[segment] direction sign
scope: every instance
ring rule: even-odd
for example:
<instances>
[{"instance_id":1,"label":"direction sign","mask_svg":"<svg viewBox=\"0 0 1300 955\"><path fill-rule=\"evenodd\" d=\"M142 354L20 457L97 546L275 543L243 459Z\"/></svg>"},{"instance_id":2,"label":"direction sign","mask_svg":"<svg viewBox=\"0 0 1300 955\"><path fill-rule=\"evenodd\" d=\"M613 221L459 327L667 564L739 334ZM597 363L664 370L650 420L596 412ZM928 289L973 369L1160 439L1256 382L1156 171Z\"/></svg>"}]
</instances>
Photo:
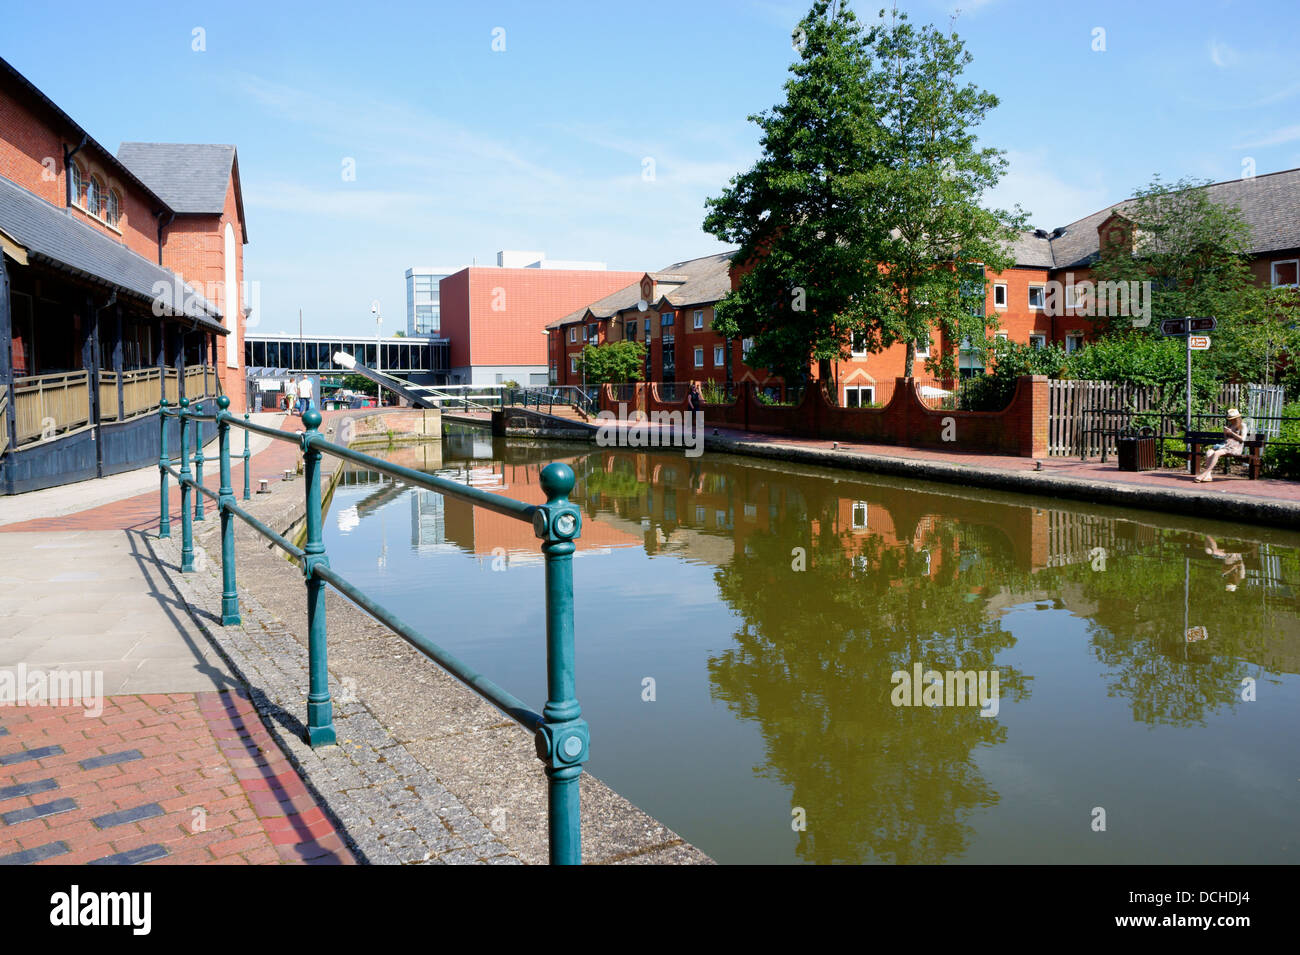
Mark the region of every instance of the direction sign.
<instances>
[{"instance_id":1,"label":"direction sign","mask_svg":"<svg viewBox=\"0 0 1300 955\"><path fill-rule=\"evenodd\" d=\"M1192 350L1209 350L1211 343L1210 336L1192 335L1188 339L1188 347Z\"/></svg>"},{"instance_id":2,"label":"direction sign","mask_svg":"<svg viewBox=\"0 0 1300 955\"><path fill-rule=\"evenodd\" d=\"M1161 331L1166 336L1179 336L1191 333L1214 331L1217 326L1217 319L1213 317L1188 317L1162 320Z\"/></svg>"}]
</instances>

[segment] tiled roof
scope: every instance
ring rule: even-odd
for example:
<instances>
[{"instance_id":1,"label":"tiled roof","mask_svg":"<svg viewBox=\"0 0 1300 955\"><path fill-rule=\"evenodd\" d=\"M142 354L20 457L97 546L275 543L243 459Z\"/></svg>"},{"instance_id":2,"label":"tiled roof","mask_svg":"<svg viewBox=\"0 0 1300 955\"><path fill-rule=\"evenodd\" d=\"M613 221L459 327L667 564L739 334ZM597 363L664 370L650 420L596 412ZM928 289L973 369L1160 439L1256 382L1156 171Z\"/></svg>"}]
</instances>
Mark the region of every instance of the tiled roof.
<instances>
[{"instance_id":1,"label":"tiled roof","mask_svg":"<svg viewBox=\"0 0 1300 955\"><path fill-rule=\"evenodd\" d=\"M117 158L166 202L170 208L179 214L221 214L224 208L226 193L236 158L236 151L233 145L125 142L119 146Z\"/></svg>"},{"instance_id":2,"label":"tiled roof","mask_svg":"<svg viewBox=\"0 0 1300 955\"><path fill-rule=\"evenodd\" d=\"M716 302L731 291L729 265L733 252L726 252L671 264L662 270L646 273L658 283L671 283L672 287L661 291L661 297L675 307ZM589 313L595 319L605 319L636 307L641 299L640 282L629 285L563 317L546 325L547 330L583 321Z\"/></svg>"},{"instance_id":3,"label":"tiled roof","mask_svg":"<svg viewBox=\"0 0 1300 955\"><path fill-rule=\"evenodd\" d=\"M176 274L158 265L78 219L72 214L4 178L0 178L0 231L24 248L32 258L114 287L150 302L155 300L155 284L162 282L170 289L176 286ZM199 318L207 328L224 334L226 330L219 320L220 310L196 294L185 295L179 311L191 318Z\"/></svg>"},{"instance_id":4,"label":"tiled roof","mask_svg":"<svg viewBox=\"0 0 1300 955\"><path fill-rule=\"evenodd\" d=\"M1214 203L1239 207L1242 219L1251 229L1250 253L1257 255L1276 251L1300 248L1300 168L1203 186ZM1130 199L1107 207L1065 227L1064 233L1050 242L1055 268L1079 268L1094 263L1099 253L1098 227L1114 212L1122 213L1135 201Z\"/></svg>"}]
</instances>

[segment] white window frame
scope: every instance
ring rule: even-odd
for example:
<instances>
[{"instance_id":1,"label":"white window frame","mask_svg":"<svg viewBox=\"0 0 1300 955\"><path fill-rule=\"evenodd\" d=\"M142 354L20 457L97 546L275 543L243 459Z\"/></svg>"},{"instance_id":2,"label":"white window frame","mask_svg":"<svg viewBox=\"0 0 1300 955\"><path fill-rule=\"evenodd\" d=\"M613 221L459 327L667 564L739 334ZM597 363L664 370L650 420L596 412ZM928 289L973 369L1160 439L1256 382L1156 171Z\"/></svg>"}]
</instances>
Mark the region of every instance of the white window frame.
<instances>
[{"instance_id":1,"label":"white window frame","mask_svg":"<svg viewBox=\"0 0 1300 955\"><path fill-rule=\"evenodd\" d=\"M577 326L570 326L569 341L571 343L577 343Z\"/></svg>"},{"instance_id":2,"label":"white window frame","mask_svg":"<svg viewBox=\"0 0 1300 955\"><path fill-rule=\"evenodd\" d=\"M1068 355L1082 348L1084 344L1084 334L1082 330L1072 330L1065 335L1065 350Z\"/></svg>"},{"instance_id":3,"label":"white window frame","mask_svg":"<svg viewBox=\"0 0 1300 955\"><path fill-rule=\"evenodd\" d=\"M748 361L749 354L754 345L754 340L752 337L742 339L742 361Z\"/></svg>"},{"instance_id":4,"label":"white window frame","mask_svg":"<svg viewBox=\"0 0 1300 955\"><path fill-rule=\"evenodd\" d=\"M704 311L701 309L694 311L693 320L693 328L696 330L701 330L704 326Z\"/></svg>"},{"instance_id":5,"label":"white window frame","mask_svg":"<svg viewBox=\"0 0 1300 955\"><path fill-rule=\"evenodd\" d=\"M571 374L579 374L579 369L578 367L579 355L570 355L570 366Z\"/></svg>"},{"instance_id":6,"label":"white window frame","mask_svg":"<svg viewBox=\"0 0 1300 955\"><path fill-rule=\"evenodd\" d=\"M995 339L1006 340L1008 339L1008 332L1004 330L1000 330L995 333Z\"/></svg>"},{"instance_id":7,"label":"white window frame","mask_svg":"<svg viewBox=\"0 0 1300 955\"><path fill-rule=\"evenodd\" d=\"M853 501L851 509L851 524L853 530L864 530L868 528L869 505L867 501ZM859 521L859 511L861 515L861 519Z\"/></svg>"},{"instance_id":8,"label":"white window frame","mask_svg":"<svg viewBox=\"0 0 1300 955\"><path fill-rule=\"evenodd\" d=\"M844 407L854 407L861 408L874 404L874 385L849 385L844 387ZM858 405L849 405L848 397L850 392L854 392L857 397ZM867 397L865 401L863 399L864 392Z\"/></svg>"},{"instance_id":9,"label":"white window frame","mask_svg":"<svg viewBox=\"0 0 1300 955\"><path fill-rule=\"evenodd\" d=\"M1028 344L1034 348L1045 348L1047 343L1047 338L1045 333L1031 333L1028 337Z\"/></svg>"},{"instance_id":10,"label":"white window frame","mask_svg":"<svg viewBox=\"0 0 1300 955\"><path fill-rule=\"evenodd\" d=\"M1043 310L1045 306L1046 286L1039 284L1032 284L1028 286L1027 295L1027 301L1028 307L1032 310ZM1037 289L1039 301L1038 304L1034 304L1034 293Z\"/></svg>"},{"instance_id":11,"label":"white window frame","mask_svg":"<svg viewBox=\"0 0 1300 955\"><path fill-rule=\"evenodd\" d=\"M1282 260L1271 263L1270 275L1272 287L1297 287L1300 283L1300 259L1291 259L1289 260ZM1297 284L1290 283L1280 284L1277 280L1277 267L1288 265L1296 267L1297 277Z\"/></svg>"},{"instance_id":12,"label":"white window frame","mask_svg":"<svg viewBox=\"0 0 1300 955\"><path fill-rule=\"evenodd\" d=\"M725 346L721 345L714 345L713 354L714 367L723 367L725 364Z\"/></svg>"},{"instance_id":13,"label":"white window frame","mask_svg":"<svg viewBox=\"0 0 1300 955\"><path fill-rule=\"evenodd\" d=\"M854 346L857 340L857 333L851 333L850 350L851 358L860 359L868 357L868 352L866 348L856 349ZM863 338L866 339L864 334Z\"/></svg>"},{"instance_id":14,"label":"white window frame","mask_svg":"<svg viewBox=\"0 0 1300 955\"><path fill-rule=\"evenodd\" d=\"M915 341L915 357L921 359L927 359L930 357L932 341L927 338L924 349L922 348L920 340Z\"/></svg>"},{"instance_id":15,"label":"white window frame","mask_svg":"<svg viewBox=\"0 0 1300 955\"><path fill-rule=\"evenodd\" d=\"M1006 283L995 283L993 287L994 290L993 301L995 309L1007 309L1007 300L1008 288ZM1001 293L1001 300L999 303L999 290Z\"/></svg>"},{"instance_id":16,"label":"white window frame","mask_svg":"<svg viewBox=\"0 0 1300 955\"><path fill-rule=\"evenodd\" d=\"M694 346L694 368L704 368L704 346Z\"/></svg>"}]
</instances>

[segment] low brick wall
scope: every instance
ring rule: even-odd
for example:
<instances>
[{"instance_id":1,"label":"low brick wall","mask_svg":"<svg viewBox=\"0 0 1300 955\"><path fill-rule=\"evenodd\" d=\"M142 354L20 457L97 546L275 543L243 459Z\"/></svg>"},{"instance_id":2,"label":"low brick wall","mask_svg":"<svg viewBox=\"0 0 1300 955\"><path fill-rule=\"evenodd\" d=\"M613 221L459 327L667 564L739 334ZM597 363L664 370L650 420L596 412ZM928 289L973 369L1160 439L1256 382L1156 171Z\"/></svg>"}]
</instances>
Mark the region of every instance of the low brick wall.
<instances>
[{"instance_id":1,"label":"low brick wall","mask_svg":"<svg viewBox=\"0 0 1300 955\"><path fill-rule=\"evenodd\" d=\"M999 412L935 411L921 401L916 380L898 378L890 402L879 409L849 409L832 404L821 387L807 387L800 403L794 406L765 405L757 399L753 383L743 382L735 402L704 405L705 426L738 428L749 431L836 440L870 442L914 447L1038 457L1047 455L1049 402L1048 383L1046 376L1023 376L1008 407ZM617 413L619 404L646 412L686 410L686 399L670 402L661 401L655 384L637 383L631 400L619 402L611 385L601 389L601 409Z\"/></svg>"}]
</instances>

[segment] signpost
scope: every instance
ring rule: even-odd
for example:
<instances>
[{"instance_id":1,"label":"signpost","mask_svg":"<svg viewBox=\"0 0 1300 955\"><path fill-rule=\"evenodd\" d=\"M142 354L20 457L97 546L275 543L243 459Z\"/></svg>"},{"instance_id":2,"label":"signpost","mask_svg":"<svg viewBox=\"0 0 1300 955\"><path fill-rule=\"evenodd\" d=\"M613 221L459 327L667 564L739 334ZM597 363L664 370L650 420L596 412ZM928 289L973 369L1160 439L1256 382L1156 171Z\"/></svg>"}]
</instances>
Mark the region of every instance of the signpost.
<instances>
[{"instance_id":1,"label":"signpost","mask_svg":"<svg viewBox=\"0 0 1300 955\"><path fill-rule=\"evenodd\" d=\"M1211 342L1208 334L1192 334L1214 331L1217 326L1217 318L1211 317L1189 317L1161 320L1161 333L1168 337L1183 336L1186 340L1186 405L1185 430L1190 432L1192 428L1192 383L1191 358L1193 350L1208 350ZM1189 455L1189 470L1191 466L1191 460Z\"/></svg>"}]
</instances>

